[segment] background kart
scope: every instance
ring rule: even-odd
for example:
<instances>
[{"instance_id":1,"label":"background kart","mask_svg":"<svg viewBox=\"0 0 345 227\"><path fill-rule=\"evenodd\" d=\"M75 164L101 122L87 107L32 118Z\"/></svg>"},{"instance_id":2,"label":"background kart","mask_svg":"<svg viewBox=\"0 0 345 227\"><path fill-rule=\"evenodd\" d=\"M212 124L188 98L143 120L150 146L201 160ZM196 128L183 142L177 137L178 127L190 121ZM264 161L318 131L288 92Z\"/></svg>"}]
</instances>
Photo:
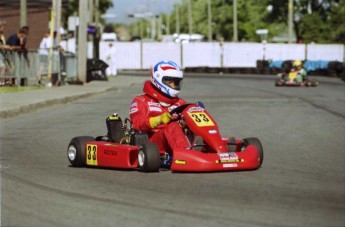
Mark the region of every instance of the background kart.
<instances>
[{"instance_id":1,"label":"background kart","mask_svg":"<svg viewBox=\"0 0 345 227\"><path fill-rule=\"evenodd\" d=\"M67 155L71 165L75 167L94 166L110 168L129 169L138 169L145 172L155 172L162 168L166 168L170 169L174 172L208 172L221 171L250 170L257 169L262 165L263 159L263 149L259 140L255 138L236 139L232 137L228 138L221 137L216 122L203 107L197 104L185 104L175 109L170 113L173 115L178 115L178 121L190 142L191 146L186 148L176 149L171 155L162 150L159 150L157 144L149 142L147 133L134 130L129 119L122 121L120 117L115 114L107 118L106 122L108 131L107 136L99 136L95 138L88 136L75 137L70 141L67 151Z\"/></svg>"},{"instance_id":2,"label":"background kart","mask_svg":"<svg viewBox=\"0 0 345 227\"><path fill-rule=\"evenodd\" d=\"M286 86L305 87L315 87L318 85L318 81L314 79L312 80L308 79L304 81L300 82L297 82L296 78L297 76L296 72L292 71L287 75L285 73L281 73L277 74L277 78L278 77L275 82L275 86Z\"/></svg>"}]
</instances>

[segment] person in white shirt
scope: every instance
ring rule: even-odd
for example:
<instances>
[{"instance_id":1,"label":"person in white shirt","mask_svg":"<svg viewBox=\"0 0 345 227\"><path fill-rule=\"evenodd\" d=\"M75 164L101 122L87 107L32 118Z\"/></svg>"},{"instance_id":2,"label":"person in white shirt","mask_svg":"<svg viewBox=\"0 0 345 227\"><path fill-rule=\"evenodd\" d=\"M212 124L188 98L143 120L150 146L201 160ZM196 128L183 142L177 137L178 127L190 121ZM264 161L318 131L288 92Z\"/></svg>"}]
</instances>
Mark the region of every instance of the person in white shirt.
<instances>
[{"instance_id":1,"label":"person in white shirt","mask_svg":"<svg viewBox=\"0 0 345 227\"><path fill-rule=\"evenodd\" d=\"M55 47L54 42L54 36L53 39L50 35L50 31L47 31L41 41L40 44L38 52L39 54L40 66L39 83L41 83L42 77L42 75L47 75L48 73L48 59L50 48L54 48Z\"/></svg>"},{"instance_id":2,"label":"person in white shirt","mask_svg":"<svg viewBox=\"0 0 345 227\"><path fill-rule=\"evenodd\" d=\"M49 48L51 48L52 47L51 42L52 44L52 40L50 36L50 32L48 31L47 31L42 39L40 43L39 50L39 55L43 57L44 58L46 58L42 60L48 60L46 59L49 53Z\"/></svg>"}]
</instances>

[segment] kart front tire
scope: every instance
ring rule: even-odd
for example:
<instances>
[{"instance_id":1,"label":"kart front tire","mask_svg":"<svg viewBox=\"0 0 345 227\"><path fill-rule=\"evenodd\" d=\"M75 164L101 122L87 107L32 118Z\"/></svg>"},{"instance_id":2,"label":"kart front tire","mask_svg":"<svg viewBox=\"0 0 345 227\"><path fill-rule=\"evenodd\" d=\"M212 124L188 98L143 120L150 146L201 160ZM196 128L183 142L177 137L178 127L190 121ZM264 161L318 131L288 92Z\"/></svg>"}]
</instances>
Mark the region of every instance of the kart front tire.
<instances>
[{"instance_id":1,"label":"kart front tire","mask_svg":"<svg viewBox=\"0 0 345 227\"><path fill-rule=\"evenodd\" d=\"M138 166L140 171L145 172L158 172L160 168L160 155L159 150L157 144L150 142L143 144L139 150L138 155Z\"/></svg>"},{"instance_id":2,"label":"kart front tire","mask_svg":"<svg viewBox=\"0 0 345 227\"><path fill-rule=\"evenodd\" d=\"M244 140L247 146L249 145L253 145L257 148L259 155L260 161L259 168L262 165L264 157L262 144L261 143L259 139L257 138L245 138Z\"/></svg>"},{"instance_id":3,"label":"kart front tire","mask_svg":"<svg viewBox=\"0 0 345 227\"><path fill-rule=\"evenodd\" d=\"M71 140L68 146L67 152L67 156L70 162L73 167L84 167L86 162L86 143L90 141L94 141L94 138L89 136L79 136L81 137L76 137Z\"/></svg>"},{"instance_id":4,"label":"kart front tire","mask_svg":"<svg viewBox=\"0 0 345 227\"><path fill-rule=\"evenodd\" d=\"M275 82L275 86L283 86L283 82L284 84L283 80L279 79L276 79Z\"/></svg>"}]
</instances>

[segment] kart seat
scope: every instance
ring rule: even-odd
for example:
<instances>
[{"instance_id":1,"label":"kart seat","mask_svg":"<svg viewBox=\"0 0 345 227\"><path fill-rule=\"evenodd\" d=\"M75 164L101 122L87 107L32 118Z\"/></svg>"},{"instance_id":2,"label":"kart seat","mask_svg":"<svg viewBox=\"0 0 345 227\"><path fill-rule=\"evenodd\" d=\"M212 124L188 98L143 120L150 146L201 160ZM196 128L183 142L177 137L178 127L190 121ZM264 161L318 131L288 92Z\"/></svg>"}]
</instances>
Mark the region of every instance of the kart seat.
<instances>
[{"instance_id":1,"label":"kart seat","mask_svg":"<svg viewBox=\"0 0 345 227\"><path fill-rule=\"evenodd\" d=\"M106 118L107 131L108 129L107 135L110 141L113 142L119 143L124 136L123 125L121 118L116 114L114 114Z\"/></svg>"}]
</instances>

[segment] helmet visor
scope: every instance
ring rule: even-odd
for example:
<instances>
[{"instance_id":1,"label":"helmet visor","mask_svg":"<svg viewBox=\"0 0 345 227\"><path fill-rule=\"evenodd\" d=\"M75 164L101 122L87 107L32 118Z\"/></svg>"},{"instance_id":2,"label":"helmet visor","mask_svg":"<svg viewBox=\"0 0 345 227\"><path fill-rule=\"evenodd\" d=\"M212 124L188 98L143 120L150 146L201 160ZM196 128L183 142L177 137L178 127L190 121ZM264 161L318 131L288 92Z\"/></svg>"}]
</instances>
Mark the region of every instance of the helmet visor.
<instances>
[{"instance_id":1,"label":"helmet visor","mask_svg":"<svg viewBox=\"0 0 345 227\"><path fill-rule=\"evenodd\" d=\"M179 78L166 76L162 78L162 80L163 84L164 84L171 88L175 90L180 90L182 85L182 80L184 79L180 78Z\"/></svg>"}]
</instances>

